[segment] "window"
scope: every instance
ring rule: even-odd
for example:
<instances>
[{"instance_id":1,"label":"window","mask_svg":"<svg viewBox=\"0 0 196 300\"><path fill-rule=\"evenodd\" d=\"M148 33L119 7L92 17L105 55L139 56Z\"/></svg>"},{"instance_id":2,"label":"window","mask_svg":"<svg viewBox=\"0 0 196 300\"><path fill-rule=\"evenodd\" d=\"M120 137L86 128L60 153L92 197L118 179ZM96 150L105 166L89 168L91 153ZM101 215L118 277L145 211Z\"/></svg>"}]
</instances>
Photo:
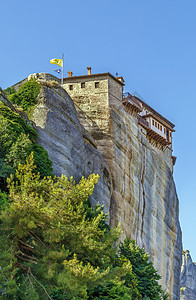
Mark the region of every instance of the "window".
<instances>
[{"instance_id":1,"label":"window","mask_svg":"<svg viewBox=\"0 0 196 300\"><path fill-rule=\"evenodd\" d=\"M82 82L81 84L81 88L85 88L85 82Z\"/></svg>"},{"instance_id":2,"label":"window","mask_svg":"<svg viewBox=\"0 0 196 300\"><path fill-rule=\"evenodd\" d=\"M152 120L152 124L154 127L154 120Z\"/></svg>"},{"instance_id":3,"label":"window","mask_svg":"<svg viewBox=\"0 0 196 300\"><path fill-rule=\"evenodd\" d=\"M99 82L95 82L95 88L99 88L100 87L100 83Z\"/></svg>"},{"instance_id":4,"label":"window","mask_svg":"<svg viewBox=\"0 0 196 300\"><path fill-rule=\"evenodd\" d=\"M158 130L159 128L159 122L158 124Z\"/></svg>"},{"instance_id":5,"label":"window","mask_svg":"<svg viewBox=\"0 0 196 300\"><path fill-rule=\"evenodd\" d=\"M162 132L162 125L160 125L160 129Z\"/></svg>"},{"instance_id":6,"label":"window","mask_svg":"<svg viewBox=\"0 0 196 300\"><path fill-rule=\"evenodd\" d=\"M157 129L157 122L155 120L155 126Z\"/></svg>"},{"instance_id":7,"label":"window","mask_svg":"<svg viewBox=\"0 0 196 300\"><path fill-rule=\"evenodd\" d=\"M164 134L166 134L166 128L164 128Z\"/></svg>"},{"instance_id":8,"label":"window","mask_svg":"<svg viewBox=\"0 0 196 300\"><path fill-rule=\"evenodd\" d=\"M69 90L73 90L73 85L69 85Z\"/></svg>"}]
</instances>

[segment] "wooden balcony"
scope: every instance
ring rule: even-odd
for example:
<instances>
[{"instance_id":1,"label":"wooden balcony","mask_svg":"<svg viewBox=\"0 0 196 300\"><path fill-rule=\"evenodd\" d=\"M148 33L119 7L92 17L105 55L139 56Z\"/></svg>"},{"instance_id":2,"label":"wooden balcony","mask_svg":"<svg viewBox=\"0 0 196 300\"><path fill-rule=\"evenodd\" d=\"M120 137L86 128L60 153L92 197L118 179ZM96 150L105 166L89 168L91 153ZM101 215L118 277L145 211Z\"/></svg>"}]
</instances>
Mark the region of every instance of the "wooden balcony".
<instances>
[{"instance_id":1,"label":"wooden balcony","mask_svg":"<svg viewBox=\"0 0 196 300\"><path fill-rule=\"evenodd\" d=\"M146 129L147 136L150 140L153 139L153 141L162 145L162 146L166 146L171 144L171 142L167 141L167 139L149 127L149 125L148 121L146 121L144 117L147 117L145 116L143 117L139 116L138 117L138 124L142 126L142 127Z\"/></svg>"},{"instance_id":2,"label":"wooden balcony","mask_svg":"<svg viewBox=\"0 0 196 300\"><path fill-rule=\"evenodd\" d=\"M170 145L172 143L168 141L167 141L165 137L162 136L150 128L147 129L147 134L149 138L151 138L155 141L163 145L164 146Z\"/></svg>"}]
</instances>

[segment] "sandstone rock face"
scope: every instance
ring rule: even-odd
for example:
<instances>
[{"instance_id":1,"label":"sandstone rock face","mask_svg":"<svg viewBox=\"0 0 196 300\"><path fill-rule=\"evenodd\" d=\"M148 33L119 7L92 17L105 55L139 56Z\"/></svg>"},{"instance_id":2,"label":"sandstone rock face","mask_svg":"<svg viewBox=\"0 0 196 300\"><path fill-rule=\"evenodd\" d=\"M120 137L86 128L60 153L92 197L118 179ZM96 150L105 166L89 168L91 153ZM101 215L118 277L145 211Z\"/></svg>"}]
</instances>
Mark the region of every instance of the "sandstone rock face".
<instances>
[{"instance_id":1,"label":"sandstone rock face","mask_svg":"<svg viewBox=\"0 0 196 300\"><path fill-rule=\"evenodd\" d=\"M184 250L182 256L182 265L181 269L180 288L180 299L183 300L195 300L196 298L196 265L192 260L190 254L188 250Z\"/></svg>"},{"instance_id":2,"label":"sandstone rock face","mask_svg":"<svg viewBox=\"0 0 196 300\"><path fill-rule=\"evenodd\" d=\"M64 174L69 177L73 176L78 183L82 176L88 177L92 173L99 174L100 180L96 186L91 200L93 205L97 203L104 204L104 212L109 213L111 194L112 192L111 177L110 171L107 164L100 153L96 149L92 138L79 123L73 102L67 93L59 87L50 87L42 85L37 105L34 111L33 117L39 137L38 141L48 152L50 158L53 162L53 166L54 174L59 175Z\"/></svg>"},{"instance_id":3,"label":"sandstone rock face","mask_svg":"<svg viewBox=\"0 0 196 300\"><path fill-rule=\"evenodd\" d=\"M40 93L38 103L34 111L33 120L36 124L39 135L39 142L48 152L54 167L54 173L58 175L64 174L68 176L73 176L77 181L83 176L87 176L92 172L100 174L100 180L91 199L93 205L97 202L105 205L105 211L109 213L110 224L115 227L120 221L123 232L122 239L126 236L134 238L139 246L143 247L150 255L155 267L162 277L160 282L165 290L170 294L173 300L180 300L180 273L182 248L181 237L181 232L178 215L178 200L172 174L171 149L163 151L153 146L149 143L144 129L139 126L136 118L126 111L119 100L121 91L114 80L107 83L104 78L103 83L105 87L101 93L102 84L100 82L100 90L96 90L93 94L80 95L80 82L78 82L78 91L70 97L64 90L57 86L51 86L47 83L43 84Z\"/></svg>"},{"instance_id":4,"label":"sandstone rock face","mask_svg":"<svg viewBox=\"0 0 196 300\"><path fill-rule=\"evenodd\" d=\"M179 299L179 284L182 246L181 243L181 232L178 213L178 200L171 170L171 158L169 149L164 152L152 146L146 138L144 130L140 128L133 117L126 113L120 104L111 106L110 122L111 130L111 140L113 144L111 148L111 154L112 159L107 160L110 167L113 163L112 174L114 188L111 203L111 224L114 225L120 222L125 236L129 236L135 239L138 245L144 248L151 256L154 265L162 277L161 282L162 286L172 297L172 299Z\"/></svg>"}]
</instances>

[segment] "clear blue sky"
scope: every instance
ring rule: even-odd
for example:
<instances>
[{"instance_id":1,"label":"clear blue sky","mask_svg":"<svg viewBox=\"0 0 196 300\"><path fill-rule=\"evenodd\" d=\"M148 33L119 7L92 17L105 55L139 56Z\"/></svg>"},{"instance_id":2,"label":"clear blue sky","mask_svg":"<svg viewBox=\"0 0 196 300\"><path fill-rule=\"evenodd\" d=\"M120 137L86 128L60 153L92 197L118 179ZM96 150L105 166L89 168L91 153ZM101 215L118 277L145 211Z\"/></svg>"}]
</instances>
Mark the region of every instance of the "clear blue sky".
<instances>
[{"instance_id":1,"label":"clear blue sky","mask_svg":"<svg viewBox=\"0 0 196 300\"><path fill-rule=\"evenodd\" d=\"M176 125L176 132L174 136L174 154L177 158L174 175L180 204L180 218L183 236L183 247L190 250L193 260L196 261L196 240L195 236L196 220L196 197L195 193L196 181L196 162L195 155L196 151L195 124L196 98L195 94L196 78L196 0L120 0L101 0L97 1L89 0L60 0L56 1L46 0L7 0L1 2L0 33L0 87L5 88L21 80L33 72L47 72L52 73L55 66L50 64L49 60L55 57L60 58L63 51L65 56L65 71L72 70L75 75L86 74L86 67L90 64L93 73L103 72L118 73L123 76L126 82L126 91L139 93L146 101L150 105Z\"/></svg>"}]
</instances>

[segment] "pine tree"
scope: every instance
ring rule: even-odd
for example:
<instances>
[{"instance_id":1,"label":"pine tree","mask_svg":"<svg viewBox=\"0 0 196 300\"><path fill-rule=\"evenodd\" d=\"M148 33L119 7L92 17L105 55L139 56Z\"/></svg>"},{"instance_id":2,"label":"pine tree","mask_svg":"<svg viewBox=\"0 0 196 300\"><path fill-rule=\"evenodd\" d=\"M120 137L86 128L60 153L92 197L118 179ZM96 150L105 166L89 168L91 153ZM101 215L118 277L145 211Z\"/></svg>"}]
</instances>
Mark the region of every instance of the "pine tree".
<instances>
[{"instance_id":1,"label":"pine tree","mask_svg":"<svg viewBox=\"0 0 196 300\"><path fill-rule=\"evenodd\" d=\"M87 291L92 289L99 284L124 275L131 268L130 263L125 263L121 267L111 268L116 257L116 248L112 247L119 237L120 229L116 228L111 231L108 226L103 227L106 217L101 208L97 206L94 211L89 205L89 198L98 180L98 175L91 174L88 179L82 178L77 185L71 177L69 181L66 176L56 177L42 177L34 172L33 155L32 153L25 165L19 165L16 175L17 181L11 176L8 182L10 202L10 206L1 213L1 237L4 241L1 245L0 264L2 268L0 280L2 287L6 286L6 293L12 295L19 295L23 299L20 293L25 293L29 297L36 297L42 295L43 299L47 299L48 295L55 289L62 292L65 298L77 296L87 299Z\"/></svg>"}]
</instances>

